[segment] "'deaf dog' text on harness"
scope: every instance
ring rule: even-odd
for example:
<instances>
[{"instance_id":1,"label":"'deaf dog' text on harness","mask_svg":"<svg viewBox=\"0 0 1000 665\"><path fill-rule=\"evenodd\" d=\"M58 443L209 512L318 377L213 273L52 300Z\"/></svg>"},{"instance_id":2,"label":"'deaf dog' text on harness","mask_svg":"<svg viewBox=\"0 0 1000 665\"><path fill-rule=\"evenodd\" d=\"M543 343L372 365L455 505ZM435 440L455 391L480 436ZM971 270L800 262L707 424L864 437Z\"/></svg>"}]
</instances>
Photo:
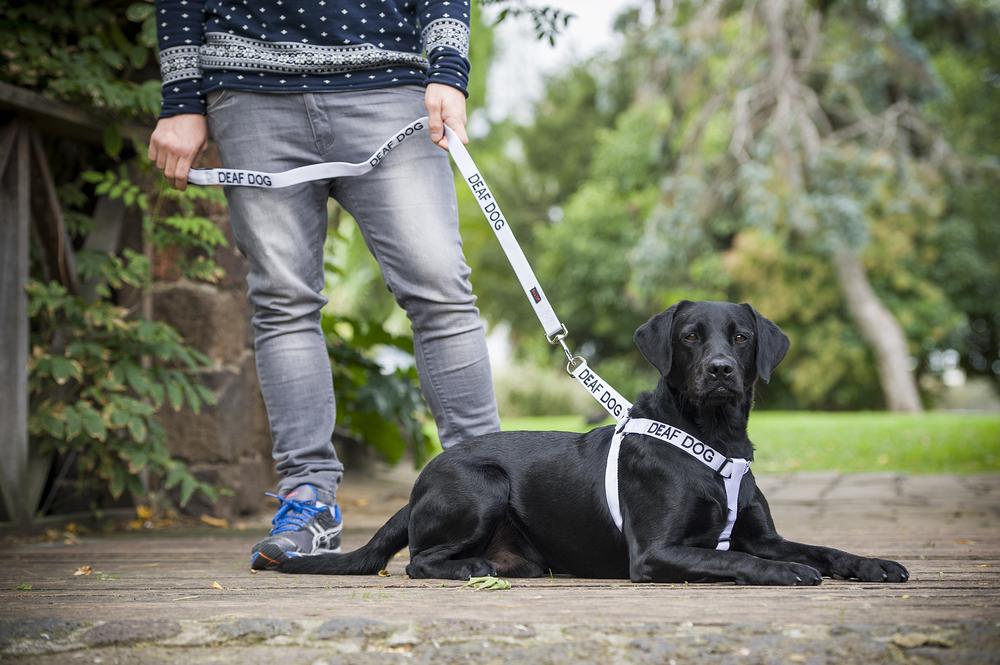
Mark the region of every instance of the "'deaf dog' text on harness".
<instances>
[{"instance_id":1,"label":"'deaf dog' text on harness","mask_svg":"<svg viewBox=\"0 0 1000 665\"><path fill-rule=\"evenodd\" d=\"M718 539L717 550L728 550L730 536L736 519L740 484L750 465L748 460L728 458L689 434L667 424L647 419L629 419L632 404L599 376L581 356L573 354L565 341L568 331L554 312L490 189L461 140L449 127L444 126L451 155L496 236L544 330L549 344L559 344L567 357L567 371L618 423L610 445L605 473L606 499L611 516L619 531L623 525L618 488L618 461L621 443L625 435L640 434L659 439L693 456L723 478L727 501L726 524ZM281 188L310 181L365 174L375 168L397 147L427 127L427 117L422 117L406 125L388 139L365 161L356 163L329 162L310 165L278 173L222 168L189 170L188 180L191 184Z\"/></svg>"}]
</instances>

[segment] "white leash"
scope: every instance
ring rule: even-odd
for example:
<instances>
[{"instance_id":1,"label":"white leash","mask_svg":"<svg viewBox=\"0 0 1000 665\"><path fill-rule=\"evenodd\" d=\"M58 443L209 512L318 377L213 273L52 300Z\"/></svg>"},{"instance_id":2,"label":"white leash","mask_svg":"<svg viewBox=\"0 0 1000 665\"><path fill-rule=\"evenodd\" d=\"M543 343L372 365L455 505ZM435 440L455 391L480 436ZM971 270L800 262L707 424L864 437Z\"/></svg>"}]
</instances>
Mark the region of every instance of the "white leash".
<instances>
[{"instance_id":1,"label":"white leash","mask_svg":"<svg viewBox=\"0 0 1000 665\"><path fill-rule=\"evenodd\" d=\"M621 442L625 435L635 433L655 437L690 454L724 478L727 498L727 523L719 538L717 549L729 549L729 539L736 517L740 483L749 466L748 460L727 458L694 437L669 425L646 419L627 419L632 404L599 376L582 357L573 354L565 341L568 332L552 308L497 202L470 154L454 131L445 126L450 153L495 234L544 330L549 344L560 344L568 360L566 370L619 424L610 444L605 475L605 487L608 505L614 523L621 531L622 525L618 486L618 460ZM428 117L422 117L406 125L386 141L365 161L356 163L330 162L315 164L277 173L238 169L217 168L189 170L188 182L199 185L219 185L270 188L282 188L310 181L364 175L379 165L391 151L426 128Z\"/></svg>"},{"instance_id":2,"label":"white leash","mask_svg":"<svg viewBox=\"0 0 1000 665\"><path fill-rule=\"evenodd\" d=\"M445 125L450 153L495 234L544 330L548 343L561 345L568 361L567 370L617 422L627 415L632 404L602 380L583 358L572 354L564 340L568 332L552 308L497 202L471 156L457 135ZM426 116L408 123L386 141L365 161L356 163L340 162L329 162L310 165L276 173L239 169L218 168L190 170L188 177L190 183L200 185L222 185L267 188L282 188L310 181L366 174L379 165L390 152L426 128L428 120Z\"/></svg>"}]
</instances>

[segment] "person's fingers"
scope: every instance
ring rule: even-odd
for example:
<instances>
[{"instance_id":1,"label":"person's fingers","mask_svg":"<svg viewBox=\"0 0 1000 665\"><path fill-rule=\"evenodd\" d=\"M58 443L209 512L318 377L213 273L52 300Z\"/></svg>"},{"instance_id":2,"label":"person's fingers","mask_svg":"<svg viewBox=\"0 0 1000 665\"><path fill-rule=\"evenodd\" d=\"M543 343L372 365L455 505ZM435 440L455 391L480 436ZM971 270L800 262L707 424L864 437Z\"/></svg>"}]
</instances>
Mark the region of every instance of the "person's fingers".
<instances>
[{"instance_id":1,"label":"person's fingers","mask_svg":"<svg viewBox=\"0 0 1000 665\"><path fill-rule=\"evenodd\" d=\"M463 144L468 144L469 140L467 134L465 124L466 122L464 117L456 117L454 118L446 118L445 123L456 133Z\"/></svg>"},{"instance_id":2,"label":"person's fingers","mask_svg":"<svg viewBox=\"0 0 1000 665\"><path fill-rule=\"evenodd\" d=\"M158 147L156 140L151 138L148 149L147 156L150 161L154 163L157 161Z\"/></svg>"},{"instance_id":3,"label":"person's fingers","mask_svg":"<svg viewBox=\"0 0 1000 665\"><path fill-rule=\"evenodd\" d=\"M192 157L188 156L179 157L175 168L174 187L183 191L187 185L188 173L192 163Z\"/></svg>"},{"instance_id":4,"label":"person's fingers","mask_svg":"<svg viewBox=\"0 0 1000 665\"><path fill-rule=\"evenodd\" d=\"M167 157L163 171L165 177L172 185L176 186L175 181L175 176L178 158L176 154L171 152Z\"/></svg>"},{"instance_id":5,"label":"person's fingers","mask_svg":"<svg viewBox=\"0 0 1000 665\"><path fill-rule=\"evenodd\" d=\"M161 146L162 147L158 147L156 157L156 166L161 172L164 171L168 159L170 155L170 151L166 148Z\"/></svg>"},{"instance_id":6,"label":"person's fingers","mask_svg":"<svg viewBox=\"0 0 1000 665\"><path fill-rule=\"evenodd\" d=\"M426 101L426 106L428 113L428 119L430 138L435 144L439 144L444 135L442 112L442 105L440 100L436 98L431 98Z\"/></svg>"}]
</instances>

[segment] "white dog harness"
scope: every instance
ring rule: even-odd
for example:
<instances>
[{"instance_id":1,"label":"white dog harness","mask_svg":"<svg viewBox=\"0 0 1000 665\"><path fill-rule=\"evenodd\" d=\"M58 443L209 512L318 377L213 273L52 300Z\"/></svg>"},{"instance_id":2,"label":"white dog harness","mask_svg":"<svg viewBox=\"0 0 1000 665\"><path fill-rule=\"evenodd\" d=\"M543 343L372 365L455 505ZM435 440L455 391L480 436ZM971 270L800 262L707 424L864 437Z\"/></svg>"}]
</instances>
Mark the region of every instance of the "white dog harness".
<instances>
[{"instance_id":1,"label":"white dog harness","mask_svg":"<svg viewBox=\"0 0 1000 665\"><path fill-rule=\"evenodd\" d=\"M740 458L728 458L691 435L677 428L655 420L637 418L624 420L617 428L612 438L608 454L605 476L606 499L614 523L621 531L623 522L620 506L618 474L620 448L623 438L630 434L640 434L656 438L687 453L716 472L724 479L727 502L727 517L726 524L718 539L716 550L728 550L730 546L730 536L736 520L741 481L750 467L750 461Z\"/></svg>"}]
</instances>

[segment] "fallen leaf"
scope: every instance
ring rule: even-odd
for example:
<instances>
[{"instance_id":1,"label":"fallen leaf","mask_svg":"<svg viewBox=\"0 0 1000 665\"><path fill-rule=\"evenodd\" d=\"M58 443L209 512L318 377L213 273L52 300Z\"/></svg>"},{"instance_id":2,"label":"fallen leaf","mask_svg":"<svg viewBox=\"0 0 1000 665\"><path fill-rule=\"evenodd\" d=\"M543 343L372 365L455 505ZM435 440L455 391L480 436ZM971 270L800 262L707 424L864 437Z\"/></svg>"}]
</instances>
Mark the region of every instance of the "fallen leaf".
<instances>
[{"instance_id":1,"label":"fallen leaf","mask_svg":"<svg viewBox=\"0 0 1000 665\"><path fill-rule=\"evenodd\" d=\"M971 544L975 544L976 542L977 541L965 538L955 539L955 543L958 544L966 545Z\"/></svg>"},{"instance_id":2,"label":"fallen leaf","mask_svg":"<svg viewBox=\"0 0 1000 665\"><path fill-rule=\"evenodd\" d=\"M215 517L208 515L200 515L200 521L210 526L218 528L229 528L229 523L227 519Z\"/></svg>"},{"instance_id":3,"label":"fallen leaf","mask_svg":"<svg viewBox=\"0 0 1000 665\"><path fill-rule=\"evenodd\" d=\"M389 577L390 573L385 569L383 569L378 571L378 576L383 577Z\"/></svg>"},{"instance_id":4,"label":"fallen leaf","mask_svg":"<svg viewBox=\"0 0 1000 665\"><path fill-rule=\"evenodd\" d=\"M502 590L509 590L511 587L510 583L505 580L492 576L484 576L480 577L470 577L469 581L460 588L471 588L476 591L487 590L487 591Z\"/></svg>"},{"instance_id":5,"label":"fallen leaf","mask_svg":"<svg viewBox=\"0 0 1000 665\"><path fill-rule=\"evenodd\" d=\"M250 569L250 573L253 574L257 574L258 572L258 570L256 569Z\"/></svg>"},{"instance_id":6,"label":"fallen leaf","mask_svg":"<svg viewBox=\"0 0 1000 665\"><path fill-rule=\"evenodd\" d=\"M149 506L139 504L141 505L136 506L136 516L138 519L143 521L152 519L153 515L153 509Z\"/></svg>"},{"instance_id":7,"label":"fallen leaf","mask_svg":"<svg viewBox=\"0 0 1000 665\"><path fill-rule=\"evenodd\" d=\"M78 568L73 574L76 576L89 576L94 572L92 566L88 565L83 565Z\"/></svg>"},{"instance_id":8,"label":"fallen leaf","mask_svg":"<svg viewBox=\"0 0 1000 665\"><path fill-rule=\"evenodd\" d=\"M213 581L212 585L211 583L211 588L218 590L224 590L224 587L218 582L217 581Z\"/></svg>"}]
</instances>

